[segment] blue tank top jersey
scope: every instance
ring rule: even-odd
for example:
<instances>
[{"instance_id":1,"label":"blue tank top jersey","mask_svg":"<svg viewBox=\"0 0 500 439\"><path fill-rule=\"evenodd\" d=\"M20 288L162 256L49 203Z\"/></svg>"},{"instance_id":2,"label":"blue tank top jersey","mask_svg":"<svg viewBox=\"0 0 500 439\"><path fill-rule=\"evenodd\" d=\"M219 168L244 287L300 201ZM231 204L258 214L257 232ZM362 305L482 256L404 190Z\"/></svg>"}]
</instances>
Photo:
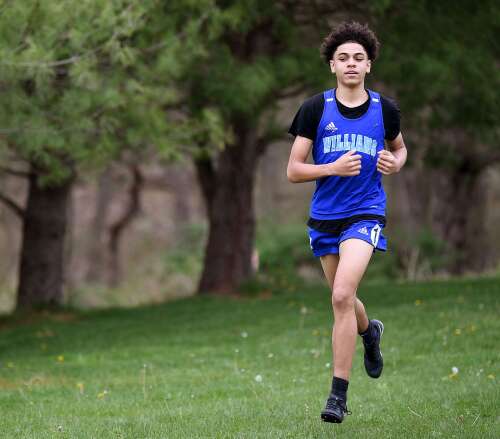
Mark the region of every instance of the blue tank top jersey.
<instances>
[{"instance_id":1,"label":"blue tank top jersey","mask_svg":"<svg viewBox=\"0 0 500 439\"><path fill-rule=\"evenodd\" d=\"M349 119L342 116L337 107L335 96L335 89L324 91L324 108L322 117L317 129L317 133L313 148L313 158L315 164L323 164L333 162L350 150L354 150L361 155L361 170L359 175L350 177L332 176L316 179L316 189L312 198L310 213L311 218L322 220L327 219L339 219L361 214L368 214L385 215L386 198L381 179L382 175L376 168L376 164L378 156L377 152L384 149L384 140L385 134L380 96L378 93L368 90L370 97L370 103L367 111L361 118Z\"/></svg>"}]
</instances>

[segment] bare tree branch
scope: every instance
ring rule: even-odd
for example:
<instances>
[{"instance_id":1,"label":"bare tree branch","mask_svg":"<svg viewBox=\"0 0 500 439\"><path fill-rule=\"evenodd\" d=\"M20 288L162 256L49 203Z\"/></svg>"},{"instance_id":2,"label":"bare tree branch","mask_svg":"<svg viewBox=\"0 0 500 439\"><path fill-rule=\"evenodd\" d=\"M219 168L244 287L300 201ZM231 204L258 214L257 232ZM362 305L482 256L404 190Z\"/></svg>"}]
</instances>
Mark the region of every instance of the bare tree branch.
<instances>
[{"instance_id":1,"label":"bare tree branch","mask_svg":"<svg viewBox=\"0 0 500 439\"><path fill-rule=\"evenodd\" d=\"M0 201L2 202L14 212L20 219L24 219L25 214L25 210L14 201L8 197L1 193L0 194Z\"/></svg>"},{"instance_id":2,"label":"bare tree branch","mask_svg":"<svg viewBox=\"0 0 500 439\"><path fill-rule=\"evenodd\" d=\"M30 172L17 170L11 169L6 167L0 166L0 172L6 174L19 177L26 178L30 177L31 173Z\"/></svg>"},{"instance_id":3,"label":"bare tree branch","mask_svg":"<svg viewBox=\"0 0 500 439\"><path fill-rule=\"evenodd\" d=\"M269 145L275 142L280 141L286 141L288 138L286 134L281 130L274 130L266 133L257 140L256 150L258 156L262 155L266 150Z\"/></svg>"},{"instance_id":4,"label":"bare tree branch","mask_svg":"<svg viewBox=\"0 0 500 439\"><path fill-rule=\"evenodd\" d=\"M285 89L279 93L277 94L277 98L280 99L298 96L307 90L307 86L304 84L300 84L299 86L291 87L287 89Z\"/></svg>"},{"instance_id":5,"label":"bare tree branch","mask_svg":"<svg viewBox=\"0 0 500 439\"><path fill-rule=\"evenodd\" d=\"M143 186L144 179L138 164L133 164L129 166L132 176L132 182L128 192L129 199L127 209L119 219L110 226L109 231L110 236L109 245L111 259L110 264L110 284L114 286L118 285L121 275L121 271L119 261L119 251L120 239L124 230L141 211L140 201L140 197Z\"/></svg>"}]
</instances>

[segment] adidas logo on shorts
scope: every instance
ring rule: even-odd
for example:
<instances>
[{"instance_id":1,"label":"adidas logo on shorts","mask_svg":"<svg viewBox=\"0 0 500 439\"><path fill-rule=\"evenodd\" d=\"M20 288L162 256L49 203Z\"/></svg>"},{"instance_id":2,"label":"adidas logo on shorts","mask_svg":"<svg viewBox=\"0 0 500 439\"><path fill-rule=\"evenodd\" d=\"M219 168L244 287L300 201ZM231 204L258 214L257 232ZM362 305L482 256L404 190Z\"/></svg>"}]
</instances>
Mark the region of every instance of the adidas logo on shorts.
<instances>
[{"instance_id":1,"label":"adidas logo on shorts","mask_svg":"<svg viewBox=\"0 0 500 439\"><path fill-rule=\"evenodd\" d=\"M325 128L325 130L330 131L336 131L337 129L337 128L333 122L330 122Z\"/></svg>"},{"instance_id":2,"label":"adidas logo on shorts","mask_svg":"<svg viewBox=\"0 0 500 439\"><path fill-rule=\"evenodd\" d=\"M358 232L362 234L367 235L369 234L366 226L364 227L363 227L359 229L358 228Z\"/></svg>"}]
</instances>

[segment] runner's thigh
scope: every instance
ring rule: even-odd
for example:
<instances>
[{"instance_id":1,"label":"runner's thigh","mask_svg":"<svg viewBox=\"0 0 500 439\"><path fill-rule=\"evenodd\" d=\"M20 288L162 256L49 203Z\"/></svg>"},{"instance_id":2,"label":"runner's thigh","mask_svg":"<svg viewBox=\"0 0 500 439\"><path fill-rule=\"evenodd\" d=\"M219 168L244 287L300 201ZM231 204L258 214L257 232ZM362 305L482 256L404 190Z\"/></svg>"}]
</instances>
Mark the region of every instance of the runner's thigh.
<instances>
[{"instance_id":1,"label":"runner's thigh","mask_svg":"<svg viewBox=\"0 0 500 439\"><path fill-rule=\"evenodd\" d=\"M370 244L360 239L348 239L340 243L340 254L339 261L334 280L334 294L336 287L342 287L344 289L352 290L353 294L354 294L365 272L371 257L373 253L374 247Z\"/></svg>"}]
</instances>

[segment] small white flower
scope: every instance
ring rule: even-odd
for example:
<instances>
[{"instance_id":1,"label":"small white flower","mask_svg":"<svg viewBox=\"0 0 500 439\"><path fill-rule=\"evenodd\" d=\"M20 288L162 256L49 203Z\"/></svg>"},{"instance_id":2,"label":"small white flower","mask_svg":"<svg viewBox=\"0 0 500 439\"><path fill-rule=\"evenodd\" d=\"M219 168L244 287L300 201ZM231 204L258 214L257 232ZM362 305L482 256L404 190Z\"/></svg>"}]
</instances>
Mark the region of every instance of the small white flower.
<instances>
[{"instance_id":1,"label":"small white flower","mask_svg":"<svg viewBox=\"0 0 500 439\"><path fill-rule=\"evenodd\" d=\"M248 337L248 333L246 331L242 331L244 332L241 332L241 336L242 338L246 338Z\"/></svg>"},{"instance_id":2,"label":"small white flower","mask_svg":"<svg viewBox=\"0 0 500 439\"><path fill-rule=\"evenodd\" d=\"M263 379L261 375L259 374L257 375L256 375L254 379L255 379L255 381L259 383L262 382L262 378Z\"/></svg>"},{"instance_id":3,"label":"small white flower","mask_svg":"<svg viewBox=\"0 0 500 439\"><path fill-rule=\"evenodd\" d=\"M268 356L268 358L271 358L275 355L273 353L269 353Z\"/></svg>"},{"instance_id":4,"label":"small white flower","mask_svg":"<svg viewBox=\"0 0 500 439\"><path fill-rule=\"evenodd\" d=\"M303 315L307 314L308 310L307 307L303 306L302 306L300 310L300 313Z\"/></svg>"},{"instance_id":5,"label":"small white flower","mask_svg":"<svg viewBox=\"0 0 500 439\"><path fill-rule=\"evenodd\" d=\"M235 349L235 353L239 353L239 349Z\"/></svg>"},{"instance_id":6,"label":"small white flower","mask_svg":"<svg viewBox=\"0 0 500 439\"><path fill-rule=\"evenodd\" d=\"M454 374L458 374L459 370L458 368L454 366L453 368L452 366L452 373Z\"/></svg>"},{"instance_id":7,"label":"small white flower","mask_svg":"<svg viewBox=\"0 0 500 439\"><path fill-rule=\"evenodd\" d=\"M60 424L57 428L57 430L61 432L62 430L63 432L63 428Z\"/></svg>"},{"instance_id":8,"label":"small white flower","mask_svg":"<svg viewBox=\"0 0 500 439\"><path fill-rule=\"evenodd\" d=\"M330 368L331 364L330 363L326 363L325 366L326 368Z\"/></svg>"}]
</instances>

